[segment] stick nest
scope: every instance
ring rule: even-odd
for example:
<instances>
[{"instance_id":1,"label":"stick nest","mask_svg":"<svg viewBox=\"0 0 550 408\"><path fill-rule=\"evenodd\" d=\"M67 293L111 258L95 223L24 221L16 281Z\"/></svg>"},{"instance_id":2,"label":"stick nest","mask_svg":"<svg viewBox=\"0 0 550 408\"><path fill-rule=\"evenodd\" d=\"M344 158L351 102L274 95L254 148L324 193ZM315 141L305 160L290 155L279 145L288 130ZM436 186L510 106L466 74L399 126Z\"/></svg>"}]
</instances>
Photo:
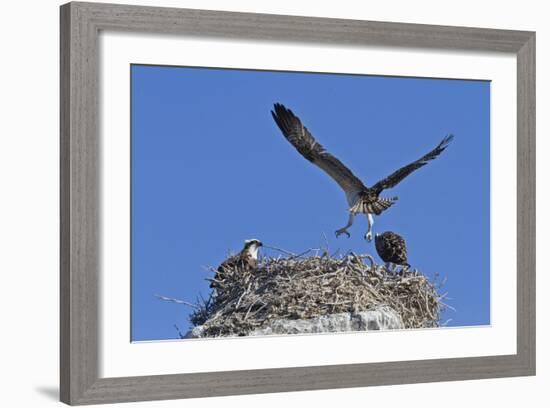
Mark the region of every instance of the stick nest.
<instances>
[{"instance_id":1,"label":"stick nest","mask_svg":"<svg viewBox=\"0 0 550 408\"><path fill-rule=\"evenodd\" d=\"M438 292L440 286L415 270L395 272L390 271L384 266L376 264L371 256L351 254L335 256L325 254L309 256L261 257L255 270L226 270L224 282L190 316L191 324L202 327L202 336L208 337L231 336L244 336L255 329L269 326L271 321L283 319L307 319L339 313L354 313L368 311L383 306L392 308L400 315L406 328L438 327L444 304Z\"/></svg>"}]
</instances>

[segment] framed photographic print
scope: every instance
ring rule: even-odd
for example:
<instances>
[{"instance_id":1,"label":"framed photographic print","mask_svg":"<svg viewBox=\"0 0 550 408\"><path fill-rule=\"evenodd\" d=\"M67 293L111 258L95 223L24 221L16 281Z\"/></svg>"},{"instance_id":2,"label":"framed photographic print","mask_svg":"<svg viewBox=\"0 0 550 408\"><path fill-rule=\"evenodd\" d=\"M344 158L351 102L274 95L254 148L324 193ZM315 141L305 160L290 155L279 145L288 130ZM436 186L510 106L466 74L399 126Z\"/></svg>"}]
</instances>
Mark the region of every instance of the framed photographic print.
<instances>
[{"instance_id":1,"label":"framed photographic print","mask_svg":"<svg viewBox=\"0 0 550 408\"><path fill-rule=\"evenodd\" d=\"M535 374L535 33L528 32L88 3L70 3L61 7L61 400L69 404L83 404L273 392L528 375Z\"/></svg>"}]
</instances>

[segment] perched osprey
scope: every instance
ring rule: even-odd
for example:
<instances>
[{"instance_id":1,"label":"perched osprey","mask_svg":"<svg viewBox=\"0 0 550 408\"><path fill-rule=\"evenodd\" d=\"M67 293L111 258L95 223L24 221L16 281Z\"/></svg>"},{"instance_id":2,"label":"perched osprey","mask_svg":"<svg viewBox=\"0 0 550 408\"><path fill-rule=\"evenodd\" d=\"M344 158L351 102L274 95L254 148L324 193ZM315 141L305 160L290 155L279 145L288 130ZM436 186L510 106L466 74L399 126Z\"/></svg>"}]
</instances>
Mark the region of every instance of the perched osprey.
<instances>
[{"instance_id":1,"label":"perched osprey","mask_svg":"<svg viewBox=\"0 0 550 408\"><path fill-rule=\"evenodd\" d=\"M404 238L393 232L387 231L383 233L375 235L375 246L378 254L384 262L410 267L407 261L407 253L406 244Z\"/></svg>"},{"instance_id":2,"label":"perched osprey","mask_svg":"<svg viewBox=\"0 0 550 408\"><path fill-rule=\"evenodd\" d=\"M262 242L256 239L245 240L244 247L241 252L223 261L217 269L214 279L209 286L212 288L217 288L221 286L220 284L224 281L226 275L235 271L235 270L242 271L255 269L257 265L257 256L259 247L263 246Z\"/></svg>"},{"instance_id":3,"label":"perched osprey","mask_svg":"<svg viewBox=\"0 0 550 408\"><path fill-rule=\"evenodd\" d=\"M393 187L414 171L425 165L442 153L454 137L448 134L434 149L419 159L401 168L372 186L368 187L358 178L339 160L318 143L313 136L294 113L281 104L276 103L272 112L273 118L287 140L295 147L298 152L308 160L319 167L335 180L344 191L349 205L349 217L347 225L335 231L337 237L342 234L350 235L347 230L352 226L356 214L366 214L368 221L368 230L364 238L371 242L372 236L373 214L378 215L393 205L398 197L388 198L379 197L382 191Z\"/></svg>"}]
</instances>

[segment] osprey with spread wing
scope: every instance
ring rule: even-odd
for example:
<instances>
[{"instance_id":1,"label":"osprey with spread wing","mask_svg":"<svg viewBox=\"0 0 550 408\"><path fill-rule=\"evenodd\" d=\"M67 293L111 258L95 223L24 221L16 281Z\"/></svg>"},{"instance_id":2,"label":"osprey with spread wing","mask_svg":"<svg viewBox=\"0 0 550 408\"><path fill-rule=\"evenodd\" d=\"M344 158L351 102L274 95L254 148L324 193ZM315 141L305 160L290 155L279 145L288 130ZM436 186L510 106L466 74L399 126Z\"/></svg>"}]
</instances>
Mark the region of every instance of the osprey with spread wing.
<instances>
[{"instance_id":1,"label":"osprey with spread wing","mask_svg":"<svg viewBox=\"0 0 550 408\"><path fill-rule=\"evenodd\" d=\"M368 187L358 178L338 159L326 150L323 146L319 144L297 116L292 111L281 104L276 103L272 112L273 118L285 137L296 149L305 158L325 171L329 176L335 180L344 191L349 205L349 216L348 223L342 228L338 229L335 233L337 237L342 234L350 235L347 230L352 226L356 214L366 214L368 221L368 230L364 236L368 241L372 240L373 215L379 215L394 204L398 197L388 198L380 197L380 193L384 190L395 186L414 171L422 167L442 153L453 139L452 134L445 137L435 148L419 159L399 169L387 177L379 181L371 187Z\"/></svg>"}]
</instances>

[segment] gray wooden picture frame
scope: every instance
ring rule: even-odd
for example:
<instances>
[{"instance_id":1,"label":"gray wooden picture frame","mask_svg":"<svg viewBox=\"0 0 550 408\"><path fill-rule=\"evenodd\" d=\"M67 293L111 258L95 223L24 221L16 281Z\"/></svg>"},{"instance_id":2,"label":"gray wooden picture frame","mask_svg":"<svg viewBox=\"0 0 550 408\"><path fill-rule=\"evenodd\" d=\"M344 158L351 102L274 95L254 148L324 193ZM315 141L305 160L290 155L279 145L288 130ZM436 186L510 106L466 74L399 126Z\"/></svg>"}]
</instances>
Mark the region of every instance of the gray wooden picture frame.
<instances>
[{"instance_id":1,"label":"gray wooden picture frame","mask_svg":"<svg viewBox=\"0 0 550 408\"><path fill-rule=\"evenodd\" d=\"M394 23L210 11L76 2L61 6L61 92L60 123L61 130L60 195L61 210L60 325L60 379L61 401L70 404L87 404L307 390L534 375L535 371L535 32ZM276 41L342 44L358 46L372 45L514 53L517 58L517 353L513 355L272 369L116 378L100 378L98 374L99 286L99 170L100 156L98 114L99 110L98 83L98 35L101 30L124 31Z\"/></svg>"}]
</instances>

